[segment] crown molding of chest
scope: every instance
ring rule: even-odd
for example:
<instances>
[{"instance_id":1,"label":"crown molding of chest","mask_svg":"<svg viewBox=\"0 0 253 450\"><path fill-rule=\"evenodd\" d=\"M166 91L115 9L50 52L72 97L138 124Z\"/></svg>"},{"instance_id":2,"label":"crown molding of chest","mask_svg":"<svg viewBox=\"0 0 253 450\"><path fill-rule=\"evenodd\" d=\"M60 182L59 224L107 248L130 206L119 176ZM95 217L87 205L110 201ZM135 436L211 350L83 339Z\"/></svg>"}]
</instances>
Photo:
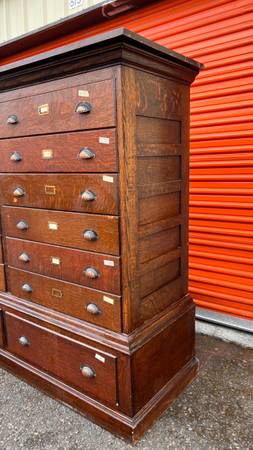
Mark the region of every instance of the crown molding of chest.
<instances>
[{"instance_id":1,"label":"crown molding of chest","mask_svg":"<svg viewBox=\"0 0 253 450\"><path fill-rule=\"evenodd\" d=\"M34 55L12 63L0 66L0 78L1 92L4 91L53 79L59 76L59 72L61 78L86 71L114 65L126 65L144 70L182 81L188 84L194 80L202 65L193 60L161 46L134 33L123 28L119 28L109 32L105 33L48 51Z\"/></svg>"},{"instance_id":2,"label":"crown molding of chest","mask_svg":"<svg viewBox=\"0 0 253 450\"><path fill-rule=\"evenodd\" d=\"M195 307L189 294L183 297L154 318L146 322L129 334L117 333L112 331L66 315L42 306L16 297L9 293L5 293L1 292L0 299L0 309L3 305L6 311L10 311L14 310L27 318L30 318L36 322L45 323L46 327L50 329L60 329L64 334L76 335L79 340L83 339L98 343L103 346L109 347L124 354L131 355L171 324L177 320L190 309Z\"/></svg>"}]
</instances>

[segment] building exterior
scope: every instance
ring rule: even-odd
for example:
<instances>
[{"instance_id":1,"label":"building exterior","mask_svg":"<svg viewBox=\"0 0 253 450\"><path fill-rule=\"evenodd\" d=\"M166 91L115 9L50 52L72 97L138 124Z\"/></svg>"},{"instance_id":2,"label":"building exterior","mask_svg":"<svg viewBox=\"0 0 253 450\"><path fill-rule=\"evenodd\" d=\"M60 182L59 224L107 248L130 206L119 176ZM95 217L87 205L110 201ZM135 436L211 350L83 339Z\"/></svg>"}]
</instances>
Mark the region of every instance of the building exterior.
<instances>
[{"instance_id":1,"label":"building exterior","mask_svg":"<svg viewBox=\"0 0 253 450\"><path fill-rule=\"evenodd\" d=\"M51 34L45 31L26 37L15 43L0 46L1 64L5 64L64 44L118 27L125 27L170 48L205 64L205 68L197 78L191 92L190 205L190 291L198 307L226 314L228 322L230 317L238 317L242 328L245 320L253 319L253 138L252 118L253 108L253 86L252 29L253 5L251 0L166 0L149 2L120 0L113 2L105 2L83 12L72 23L60 22L51 29ZM46 21L67 15L63 13L57 16L48 15ZM55 3L44 0L33 4L50 4ZM1 8L9 1L0 1ZM2 34L1 40L11 36ZM63 7L64 1L55 2ZM76 7L83 9L84 4Z\"/></svg>"}]
</instances>

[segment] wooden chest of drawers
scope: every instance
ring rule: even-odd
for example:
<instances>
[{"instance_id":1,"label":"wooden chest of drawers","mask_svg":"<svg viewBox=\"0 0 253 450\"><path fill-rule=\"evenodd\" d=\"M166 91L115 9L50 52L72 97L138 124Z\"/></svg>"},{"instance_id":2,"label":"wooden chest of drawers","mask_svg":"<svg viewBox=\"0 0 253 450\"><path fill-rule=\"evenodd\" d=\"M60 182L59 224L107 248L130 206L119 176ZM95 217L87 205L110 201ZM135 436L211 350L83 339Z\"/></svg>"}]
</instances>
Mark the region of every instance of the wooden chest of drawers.
<instances>
[{"instance_id":1,"label":"wooden chest of drawers","mask_svg":"<svg viewBox=\"0 0 253 450\"><path fill-rule=\"evenodd\" d=\"M3 366L114 432L133 441L137 440L152 422L196 375L197 363L194 353L194 306L187 292L189 88L200 68L199 64L122 29L94 38L0 68L0 136L1 170L0 174L2 242L0 257L0 361Z\"/></svg>"}]
</instances>

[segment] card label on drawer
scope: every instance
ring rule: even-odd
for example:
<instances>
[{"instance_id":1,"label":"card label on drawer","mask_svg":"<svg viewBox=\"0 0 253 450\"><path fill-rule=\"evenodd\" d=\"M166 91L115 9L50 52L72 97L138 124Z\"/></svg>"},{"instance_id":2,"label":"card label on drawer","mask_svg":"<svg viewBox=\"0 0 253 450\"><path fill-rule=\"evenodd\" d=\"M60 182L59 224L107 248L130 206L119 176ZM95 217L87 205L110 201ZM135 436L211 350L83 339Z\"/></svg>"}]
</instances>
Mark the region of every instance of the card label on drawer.
<instances>
[{"instance_id":1,"label":"card label on drawer","mask_svg":"<svg viewBox=\"0 0 253 450\"><path fill-rule=\"evenodd\" d=\"M107 182L112 183L114 182L114 178L113 177L104 175L103 177L103 181Z\"/></svg>"},{"instance_id":2,"label":"card label on drawer","mask_svg":"<svg viewBox=\"0 0 253 450\"><path fill-rule=\"evenodd\" d=\"M44 105L39 105L38 107L38 111L39 115L42 115L49 114L49 105L47 104L42 104Z\"/></svg>"},{"instance_id":3,"label":"card label on drawer","mask_svg":"<svg viewBox=\"0 0 253 450\"><path fill-rule=\"evenodd\" d=\"M56 195L56 186L50 185L46 185L44 186L45 194L50 195Z\"/></svg>"},{"instance_id":4,"label":"card label on drawer","mask_svg":"<svg viewBox=\"0 0 253 450\"><path fill-rule=\"evenodd\" d=\"M61 261L59 257L51 257L51 263L54 265L60 265Z\"/></svg>"},{"instance_id":5,"label":"card label on drawer","mask_svg":"<svg viewBox=\"0 0 253 450\"><path fill-rule=\"evenodd\" d=\"M107 146L110 142L110 139L106 137L99 137L99 143L103 144L107 144Z\"/></svg>"},{"instance_id":6,"label":"card label on drawer","mask_svg":"<svg viewBox=\"0 0 253 450\"><path fill-rule=\"evenodd\" d=\"M52 288L51 293L51 295L57 298L62 298L63 296L63 294L61 290L60 289Z\"/></svg>"},{"instance_id":7,"label":"card label on drawer","mask_svg":"<svg viewBox=\"0 0 253 450\"><path fill-rule=\"evenodd\" d=\"M105 358L103 356L96 353L95 356L95 358L104 363L105 363Z\"/></svg>"},{"instance_id":8,"label":"card label on drawer","mask_svg":"<svg viewBox=\"0 0 253 450\"><path fill-rule=\"evenodd\" d=\"M53 150L49 149L44 149L41 151L42 159L43 159L50 160L48 159L53 159Z\"/></svg>"},{"instance_id":9,"label":"card label on drawer","mask_svg":"<svg viewBox=\"0 0 253 450\"><path fill-rule=\"evenodd\" d=\"M114 267L114 261L108 260L104 260L104 265L107 266Z\"/></svg>"},{"instance_id":10,"label":"card label on drawer","mask_svg":"<svg viewBox=\"0 0 253 450\"><path fill-rule=\"evenodd\" d=\"M89 91L87 90L78 90L78 96L83 97L89 97Z\"/></svg>"},{"instance_id":11,"label":"card label on drawer","mask_svg":"<svg viewBox=\"0 0 253 450\"><path fill-rule=\"evenodd\" d=\"M51 230L58 230L58 223L54 222L50 222L49 220L48 224L48 228Z\"/></svg>"},{"instance_id":12,"label":"card label on drawer","mask_svg":"<svg viewBox=\"0 0 253 450\"><path fill-rule=\"evenodd\" d=\"M106 296L103 296L103 301L107 302L108 303L113 305L114 303L114 299L111 298Z\"/></svg>"}]
</instances>

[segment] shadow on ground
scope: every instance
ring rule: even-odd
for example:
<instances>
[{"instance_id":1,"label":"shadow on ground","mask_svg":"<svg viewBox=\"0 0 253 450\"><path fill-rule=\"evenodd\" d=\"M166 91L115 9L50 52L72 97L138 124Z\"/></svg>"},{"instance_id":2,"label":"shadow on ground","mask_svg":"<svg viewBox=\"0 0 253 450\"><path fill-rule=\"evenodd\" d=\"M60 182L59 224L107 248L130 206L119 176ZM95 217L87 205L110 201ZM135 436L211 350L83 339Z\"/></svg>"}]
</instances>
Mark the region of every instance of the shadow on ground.
<instances>
[{"instance_id":1,"label":"shadow on ground","mask_svg":"<svg viewBox=\"0 0 253 450\"><path fill-rule=\"evenodd\" d=\"M253 450L253 397L252 393L253 371L253 351L207 336L197 335L197 354L200 360L200 373L198 377L193 383L153 426L135 447L135 449L156 450L170 449L177 450L226 450L230 449ZM119 450L134 449L131 445L115 437L64 406L42 394L6 372L0 369L0 450L100 450L115 449Z\"/></svg>"}]
</instances>

